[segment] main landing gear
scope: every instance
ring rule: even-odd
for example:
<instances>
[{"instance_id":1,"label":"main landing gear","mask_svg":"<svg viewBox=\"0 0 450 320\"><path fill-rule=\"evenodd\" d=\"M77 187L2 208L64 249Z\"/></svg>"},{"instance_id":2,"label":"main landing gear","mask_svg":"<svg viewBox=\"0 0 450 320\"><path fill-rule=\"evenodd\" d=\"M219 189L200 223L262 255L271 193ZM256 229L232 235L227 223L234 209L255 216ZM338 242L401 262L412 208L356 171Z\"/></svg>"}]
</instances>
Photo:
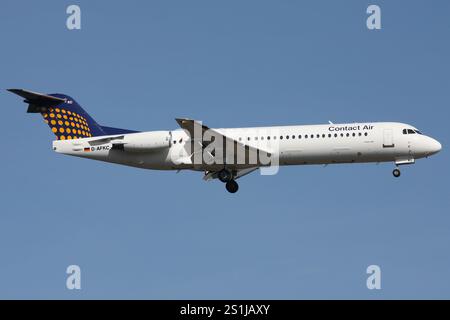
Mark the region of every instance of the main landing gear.
<instances>
[{"instance_id":1,"label":"main landing gear","mask_svg":"<svg viewBox=\"0 0 450 320\"><path fill-rule=\"evenodd\" d=\"M231 193L236 193L238 191L239 187L238 183L234 180L231 180L226 183L226 190Z\"/></svg>"},{"instance_id":2,"label":"main landing gear","mask_svg":"<svg viewBox=\"0 0 450 320\"><path fill-rule=\"evenodd\" d=\"M218 174L218 179L222 182L226 184L226 190L231 193L235 193L237 192L239 188L238 184L234 179L232 172L228 171L230 170L222 169Z\"/></svg>"},{"instance_id":3,"label":"main landing gear","mask_svg":"<svg viewBox=\"0 0 450 320\"><path fill-rule=\"evenodd\" d=\"M392 173L393 173L393 176L397 178L398 177L400 177L401 173L399 169L397 168L395 168Z\"/></svg>"}]
</instances>

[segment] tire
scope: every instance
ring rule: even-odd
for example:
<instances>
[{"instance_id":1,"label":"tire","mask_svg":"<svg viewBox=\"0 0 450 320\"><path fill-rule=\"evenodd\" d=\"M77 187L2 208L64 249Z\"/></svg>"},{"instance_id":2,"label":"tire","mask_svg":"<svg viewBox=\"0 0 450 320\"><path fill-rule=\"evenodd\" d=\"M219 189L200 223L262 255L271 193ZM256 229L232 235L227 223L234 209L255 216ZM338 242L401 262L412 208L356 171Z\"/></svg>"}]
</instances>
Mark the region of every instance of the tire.
<instances>
[{"instance_id":1,"label":"tire","mask_svg":"<svg viewBox=\"0 0 450 320\"><path fill-rule=\"evenodd\" d=\"M226 183L226 190L230 193L236 193L238 191L239 187L239 186L235 180L231 180Z\"/></svg>"},{"instance_id":2,"label":"tire","mask_svg":"<svg viewBox=\"0 0 450 320\"><path fill-rule=\"evenodd\" d=\"M400 177L401 173L399 169L394 169L393 172L393 176L396 177Z\"/></svg>"},{"instance_id":3,"label":"tire","mask_svg":"<svg viewBox=\"0 0 450 320\"><path fill-rule=\"evenodd\" d=\"M218 178L221 182L226 183L232 180L232 174L228 170L222 169L218 174Z\"/></svg>"}]
</instances>

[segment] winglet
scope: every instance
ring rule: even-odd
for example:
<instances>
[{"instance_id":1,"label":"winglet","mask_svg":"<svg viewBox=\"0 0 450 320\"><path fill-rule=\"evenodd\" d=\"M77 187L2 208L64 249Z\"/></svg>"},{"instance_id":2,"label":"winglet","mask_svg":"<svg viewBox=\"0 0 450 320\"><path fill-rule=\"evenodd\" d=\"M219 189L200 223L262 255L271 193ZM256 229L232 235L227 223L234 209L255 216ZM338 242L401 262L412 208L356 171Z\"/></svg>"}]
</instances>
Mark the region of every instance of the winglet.
<instances>
[{"instance_id":1,"label":"winglet","mask_svg":"<svg viewBox=\"0 0 450 320\"><path fill-rule=\"evenodd\" d=\"M176 121L181 128L182 128L188 124L195 122L196 121L188 118L175 118Z\"/></svg>"},{"instance_id":2,"label":"winglet","mask_svg":"<svg viewBox=\"0 0 450 320\"><path fill-rule=\"evenodd\" d=\"M202 124L201 122L194 120L186 118L177 118L175 119L181 128L186 130L190 133L191 137L194 137L195 133L195 127L200 128L201 128L201 132L203 132L209 130L210 128Z\"/></svg>"}]
</instances>

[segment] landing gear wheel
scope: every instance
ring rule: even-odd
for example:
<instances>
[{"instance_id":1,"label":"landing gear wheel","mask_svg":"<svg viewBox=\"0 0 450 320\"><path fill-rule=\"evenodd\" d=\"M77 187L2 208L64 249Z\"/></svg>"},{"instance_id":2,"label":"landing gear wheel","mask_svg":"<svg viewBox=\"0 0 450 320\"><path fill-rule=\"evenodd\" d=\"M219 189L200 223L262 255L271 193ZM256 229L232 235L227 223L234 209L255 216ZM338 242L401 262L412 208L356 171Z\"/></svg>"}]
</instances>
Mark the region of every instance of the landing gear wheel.
<instances>
[{"instance_id":1,"label":"landing gear wheel","mask_svg":"<svg viewBox=\"0 0 450 320\"><path fill-rule=\"evenodd\" d=\"M231 172L230 172L227 170L223 169L218 173L218 177L221 182L226 183L232 180L233 177L232 176Z\"/></svg>"},{"instance_id":2,"label":"landing gear wheel","mask_svg":"<svg viewBox=\"0 0 450 320\"><path fill-rule=\"evenodd\" d=\"M396 177L400 177L401 173L399 169L398 170L397 168L393 170L393 176Z\"/></svg>"},{"instance_id":3,"label":"landing gear wheel","mask_svg":"<svg viewBox=\"0 0 450 320\"><path fill-rule=\"evenodd\" d=\"M231 180L226 183L226 190L231 193L236 193L238 191L239 187L236 181L235 180Z\"/></svg>"}]
</instances>

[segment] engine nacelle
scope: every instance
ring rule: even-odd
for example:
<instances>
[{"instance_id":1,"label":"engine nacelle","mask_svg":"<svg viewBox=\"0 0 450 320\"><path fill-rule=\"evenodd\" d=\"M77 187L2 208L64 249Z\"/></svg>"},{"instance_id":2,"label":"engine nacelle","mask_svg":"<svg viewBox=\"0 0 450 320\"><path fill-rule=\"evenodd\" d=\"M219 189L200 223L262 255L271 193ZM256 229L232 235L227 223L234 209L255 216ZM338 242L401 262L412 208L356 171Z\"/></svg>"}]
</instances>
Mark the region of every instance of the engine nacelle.
<instances>
[{"instance_id":1,"label":"engine nacelle","mask_svg":"<svg viewBox=\"0 0 450 320\"><path fill-rule=\"evenodd\" d=\"M123 142L123 150L129 152L149 152L161 149L170 147L170 131L154 131L152 132L146 132L133 134L125 136Z\"/></svg>"}]
</instances>

